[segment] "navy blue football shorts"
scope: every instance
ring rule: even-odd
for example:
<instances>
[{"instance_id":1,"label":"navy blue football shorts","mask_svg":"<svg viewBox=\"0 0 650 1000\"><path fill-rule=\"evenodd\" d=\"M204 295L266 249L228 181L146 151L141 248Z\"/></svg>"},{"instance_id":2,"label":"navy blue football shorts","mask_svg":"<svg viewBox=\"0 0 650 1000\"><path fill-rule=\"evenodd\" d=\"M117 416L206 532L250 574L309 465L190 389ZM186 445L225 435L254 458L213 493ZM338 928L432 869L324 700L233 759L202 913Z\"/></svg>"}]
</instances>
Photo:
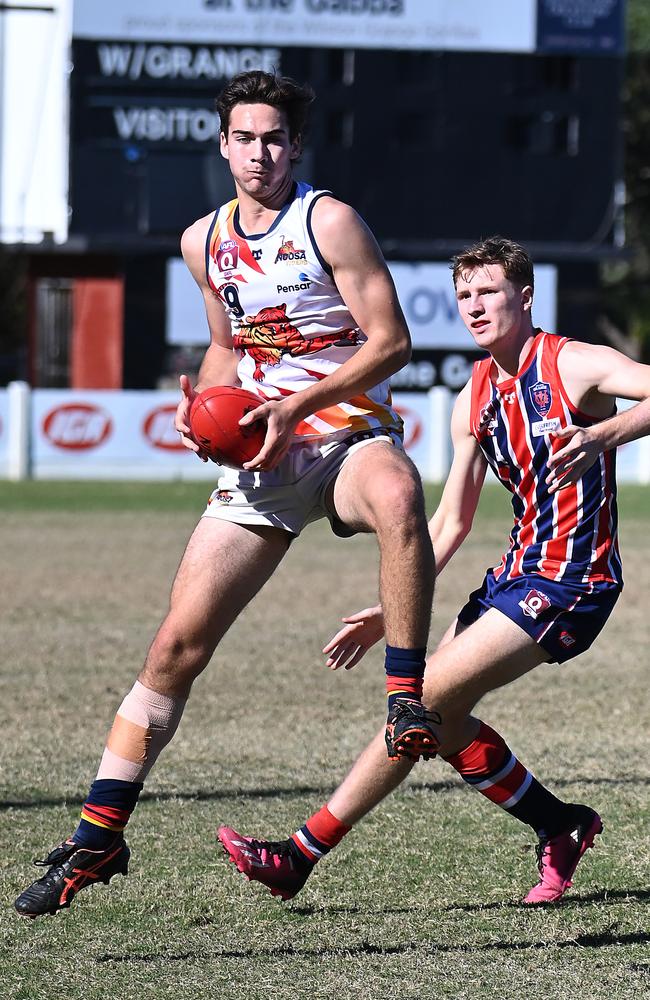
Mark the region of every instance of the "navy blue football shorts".
<instances>
[{"instance_id":1,"label":"navy blue football shorts","mask_svg":"<svg viewBox=\"0 0 650 1000\"><path fill-rule=\"evenodd\" d=\"M548 662L562 663L580 654L590 647L604 626L615 605L622 588L620 584L599 581L586 584L577 584L550 580L537 575L522 576L511 579L495 579L492 571L488 571L481 587L473 592L457 617L462 625L469 626L493 606L521 628L549 654Z\"/></svg>"}]
</instances>

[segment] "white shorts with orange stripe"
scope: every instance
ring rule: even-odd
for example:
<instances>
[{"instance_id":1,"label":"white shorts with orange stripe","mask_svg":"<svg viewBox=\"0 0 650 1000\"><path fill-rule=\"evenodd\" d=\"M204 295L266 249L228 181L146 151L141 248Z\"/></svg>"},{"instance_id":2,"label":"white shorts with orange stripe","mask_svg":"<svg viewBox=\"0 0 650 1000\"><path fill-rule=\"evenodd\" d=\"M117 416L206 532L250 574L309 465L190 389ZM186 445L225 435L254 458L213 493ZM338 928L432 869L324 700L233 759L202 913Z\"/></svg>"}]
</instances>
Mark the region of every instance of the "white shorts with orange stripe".
<instances>
[{"instance_id":1,"label":"white shorts with orange stripe","mask_svg":"<svg viewBox=\"0 0 650 1000\"><path fill-rule=\"evenodd\" d=\"M245 525L278 527L297 537L307 524L324 517L328 518L335 534L343 537L352 536L356 532L345 525L327 505L326 498L328 488L341 470L350 456L360 449L377 441L390 443L402 449L401 436L394 429L379 429L351 434L349 430L323 438L298 442L292 446L282 462L273 470L256 472L225 468L216 488L211 495L203 515Z\"/></svg>"}]
</instances>

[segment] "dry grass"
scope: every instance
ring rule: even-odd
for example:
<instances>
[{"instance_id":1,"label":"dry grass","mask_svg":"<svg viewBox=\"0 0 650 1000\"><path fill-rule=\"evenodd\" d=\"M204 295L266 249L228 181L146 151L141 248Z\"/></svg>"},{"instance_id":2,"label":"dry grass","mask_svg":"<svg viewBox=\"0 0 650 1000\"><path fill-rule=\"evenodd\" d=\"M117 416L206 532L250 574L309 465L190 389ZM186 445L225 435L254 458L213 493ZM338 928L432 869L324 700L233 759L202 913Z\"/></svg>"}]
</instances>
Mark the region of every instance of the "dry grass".
<instances>
[{"instance_id":1,"label":"dry grass","mask_svg":"<svg viewBox=\"0 0 650 1000\"><path fill-rule=\"evenodd\" d=\"M485 701L480 714L503 731L516 753L565 799L591 802L602 812L607 827L599 847L583 863L570 901L555 910L527 910L516 904L535 876L531 833L466 789L443 764L420 765L406 784L367 819L320 868L294 903L282 906L235 876L216 851L213 829L224 820L255 834L288 834L319 806L378 724L383 706L380 653L371 655L351 673L333 675L322 667L319 650L343 612L366 606L376 595L376 555L372 539L334 540L325 525L312 527L229 635L196 687L178 735L153 774L128 834L134 857L130 878L82 894L68 913L31 923L14 918L10 902L36 871L28 865L72 829L116 706L132 680L165 607L170 580L196 516L182 493L178 512L162 509L154 487L111 489L110 499L70 512L28 495L24 511L1 489L4 665L0 677L1 880L3 896L0 978L3 998L219 998L223 1000L410 998L641 998L650 994L647 913L650 885L647 840L650 733L646 676L650 547L646 492L627 491L629 516L622 535L628 587L598 646L568 668L544 667ZM490 495L473 534L439 583L434 631L437 636L499 550L509 519L491 514L497 503Z\"/></svg>"}]
</instances>

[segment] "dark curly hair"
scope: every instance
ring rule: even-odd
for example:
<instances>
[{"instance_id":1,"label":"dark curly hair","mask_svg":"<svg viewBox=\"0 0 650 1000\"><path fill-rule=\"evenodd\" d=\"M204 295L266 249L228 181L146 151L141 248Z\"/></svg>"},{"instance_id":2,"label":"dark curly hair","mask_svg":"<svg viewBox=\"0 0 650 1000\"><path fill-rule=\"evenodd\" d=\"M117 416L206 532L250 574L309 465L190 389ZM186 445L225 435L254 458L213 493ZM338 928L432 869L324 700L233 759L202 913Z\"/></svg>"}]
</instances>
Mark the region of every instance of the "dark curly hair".
<instances>
[{"instance_id":1,"label":"dark curly hair","mask_svg":"<svg viewBox=\"0 0 650 1000\"><path fill-rule=\"evenodd\" d=\"M290 78L258 70L240 73L231 79L216 99L216 109L220 117L220 130L227 137L229 128L231 111L236 104L264 104L281 109L287 116L291 141L303 134L306 126L309 108L315 97L314 91L308 84L302 85Z\"/></svg>"}]
</instances>

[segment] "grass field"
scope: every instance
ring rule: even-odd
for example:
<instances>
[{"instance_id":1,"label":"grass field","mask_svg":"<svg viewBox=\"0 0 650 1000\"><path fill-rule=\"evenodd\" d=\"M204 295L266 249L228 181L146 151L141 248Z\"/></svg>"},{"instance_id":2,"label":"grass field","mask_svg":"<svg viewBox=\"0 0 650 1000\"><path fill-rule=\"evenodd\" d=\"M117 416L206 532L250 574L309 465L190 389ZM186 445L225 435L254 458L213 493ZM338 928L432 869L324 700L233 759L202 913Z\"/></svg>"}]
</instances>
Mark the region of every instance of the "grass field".
<instances>
[{"instance_id":1,"label":"grass field","mask_svg":"<svg viewBox=\"0 0 650 1000\"><path fill-rule=\"evenodd\" d=\"M178 735L152 775L128 832L133 858L129 877L82 893L68 912L32 922L14 916L12 899L39 871L30 865L73 829L116 707L132 681L166 605L169 583L207 492L202 484L0 484L3 575L3 665L0 677L0 886L0 996L5 1000L199 998L226 1000L432 1000L638 998L650 996L649 706L647 681L650 491L638 487L621 490L622 546L628 587L595 649L567 668L544 667L483 702L480 714L503 732L516 754L565 799L592 803L604 816L605 832L579 868L576 886L562 906L529 910L517 902L535 880L534 835L471 791L442 763L423 764L321 864L296 901L283 905L237 875L215 848L214 828L224 821L248 833L277 837L290 833L321 804L380 722L384 703L381 652L375 651L349 674L325 671L319 651L342 613L364 607L376 597L376 554L373 539L335 540L325 525L311 527L229 635L195 688ZM485 569L499 555L509 523L506 497L488 488L474 531L438 584L433 636L438 636Z\"/></svg>"}]
</instances>

